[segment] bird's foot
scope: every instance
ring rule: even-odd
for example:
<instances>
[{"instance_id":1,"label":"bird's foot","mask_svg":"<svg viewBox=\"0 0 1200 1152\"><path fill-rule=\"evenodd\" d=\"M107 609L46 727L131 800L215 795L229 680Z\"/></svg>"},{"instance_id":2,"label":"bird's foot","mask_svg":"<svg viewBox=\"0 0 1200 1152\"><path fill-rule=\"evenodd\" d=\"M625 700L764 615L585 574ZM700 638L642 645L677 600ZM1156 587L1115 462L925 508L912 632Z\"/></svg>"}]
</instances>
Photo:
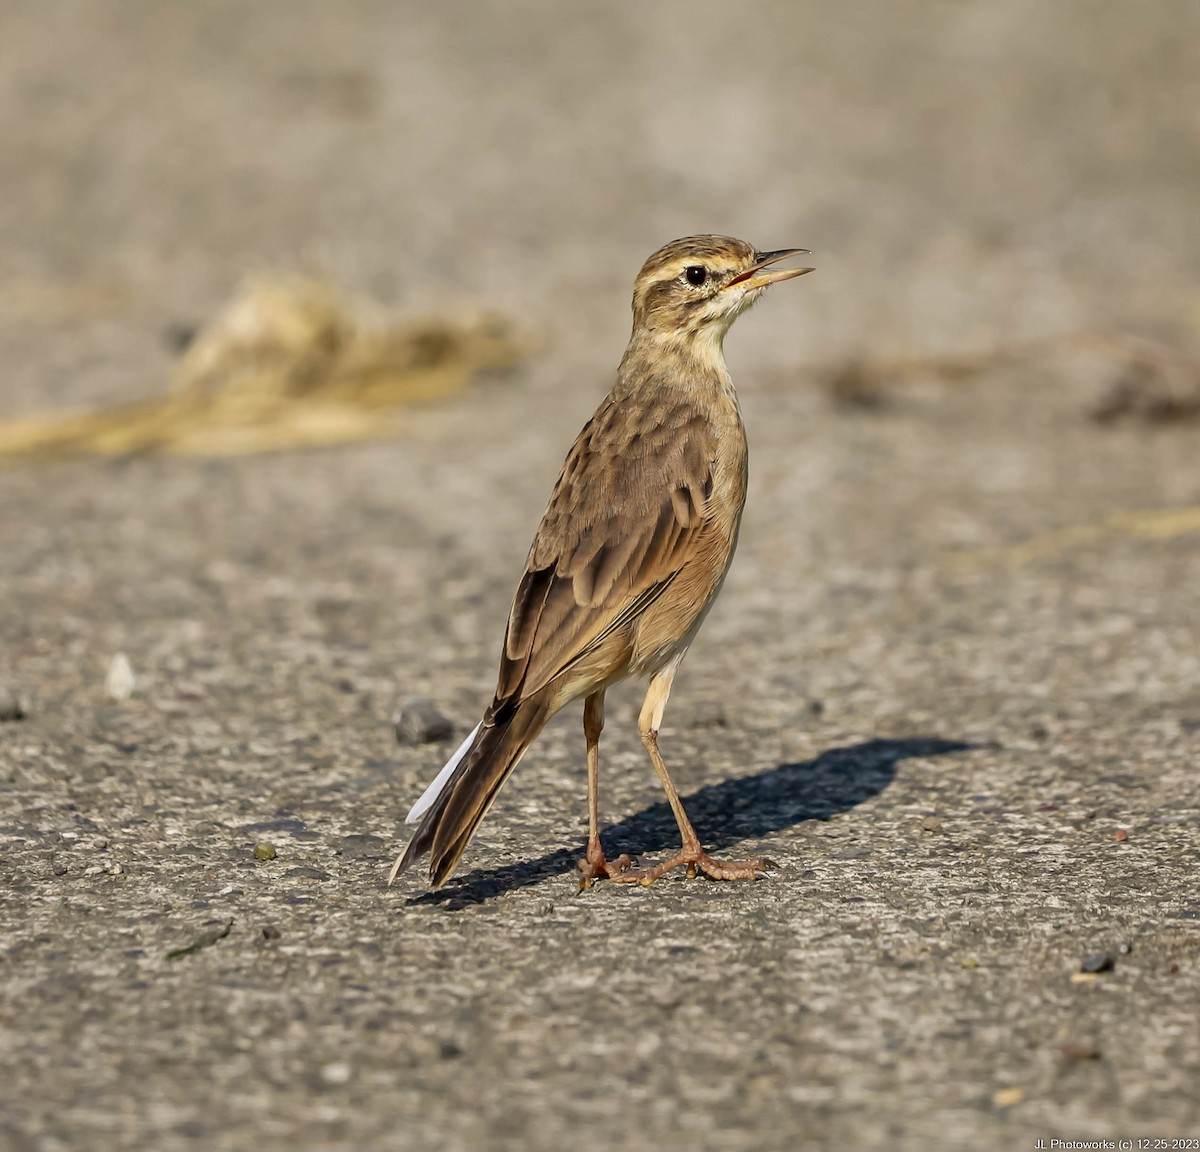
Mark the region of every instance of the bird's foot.
<instances>
[{"instance_id":1,"label":"bird's foot","mask_svg":"<svg viewBox=\"0 0 1200 1152\"><path fill-rule=\"evenodd\" d=\"M591 887L597 878L617 879L631 867L632 859L624 853L611 862L607 861L600 843L589 844L586 857L576 862L581 875L579 891L583 891Z\"/></svg>"},{"instance_id":2,"label":"bird's foot","mask_svg":"<svg viewBox=\"0 0 1200 1152\"><path fill-rule=\"evenodd\" d=\"M762 858L746 861L719 861L709 856L698 843L684 844L679 853L664 862L649 868L632 871L624 871L611 878L623 883L636 883L646 886L652 884L668 872L685 865L687 879L694 879L699 872L713 880L752 880L765 877L769 869L776 867L770 859Z\"/></svg>"}]
</instances>

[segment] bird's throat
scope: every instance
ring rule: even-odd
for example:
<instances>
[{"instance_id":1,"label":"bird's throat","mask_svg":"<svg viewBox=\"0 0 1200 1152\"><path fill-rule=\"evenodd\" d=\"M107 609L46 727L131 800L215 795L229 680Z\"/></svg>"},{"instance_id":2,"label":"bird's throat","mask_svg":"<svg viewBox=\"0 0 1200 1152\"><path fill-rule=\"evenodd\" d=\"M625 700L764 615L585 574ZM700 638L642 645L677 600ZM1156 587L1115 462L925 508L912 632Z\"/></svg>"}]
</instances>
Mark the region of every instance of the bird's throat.
<instances>
[{"instance_id":1,"label":"bird's throat","mask_svg":"<svg viewBox=\"0 0 1200 1152\"><path fill-rule=\"evenodd\" d=\"M635 332L626 353L625 364L631 366L635 363L660 379L676 378L681 381L696 381L707 378L727 386L730 378L723 351L723 340L729 325L718 323L711 323L694 330L684 329L644 330Z\"/></svg>"}]
</instances>

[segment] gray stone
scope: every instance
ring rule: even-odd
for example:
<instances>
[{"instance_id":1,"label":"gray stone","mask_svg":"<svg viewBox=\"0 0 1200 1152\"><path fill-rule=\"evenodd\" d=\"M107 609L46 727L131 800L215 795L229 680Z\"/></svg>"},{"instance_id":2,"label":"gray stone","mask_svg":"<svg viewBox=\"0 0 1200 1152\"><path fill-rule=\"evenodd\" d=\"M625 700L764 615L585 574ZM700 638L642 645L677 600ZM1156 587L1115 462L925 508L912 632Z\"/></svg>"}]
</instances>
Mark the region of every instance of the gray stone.
<instances>
[{"instance_id":1,"label":"gray stone","mask_svg":"<svg viewBox=\"0 0 1200 1152\"><path fill-rule=\"evenodd\" d=\"M425 744L446 740L453 736L454 729L453 724L431 700L418 697L408 697L392 719L397 741L401 744Z\"/></svg>"},{"instance_id":2,"label":"gray stone","mask_svg":"<svg viewBox=\"0 0 1200 1152\"><path fill-rule=\"evenodd\" d=\"M380 837L369 834L353 834L340 838L337 847L340 854L349 858L378 858L385 854L385 841Z\"/></svg>"},{"instance_id":3,"label":"gray stone","mask_svg":"<svg viewBox=\"0 0 1200 1152\"><path fill-rule=\"evenodd\" d=\"M17 695L0 687L0 722L19 721L26 718L27 713L22 701Z\"/></svg>"}]
</instances>

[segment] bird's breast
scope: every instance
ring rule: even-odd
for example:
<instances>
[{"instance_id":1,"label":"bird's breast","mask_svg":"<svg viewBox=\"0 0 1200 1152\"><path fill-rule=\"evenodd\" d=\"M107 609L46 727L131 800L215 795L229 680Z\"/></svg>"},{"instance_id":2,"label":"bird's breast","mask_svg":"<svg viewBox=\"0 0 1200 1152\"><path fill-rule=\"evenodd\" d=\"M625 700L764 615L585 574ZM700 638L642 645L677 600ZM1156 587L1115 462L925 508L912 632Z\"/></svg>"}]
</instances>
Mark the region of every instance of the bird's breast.
<instances>
[{"instance_id":1,"label":"bird's breast","mask_svg":"<svg viewBox=\"0 0 1200 1152\"><path fill-rule=\"evenodd\" d=\"M692 542L684 561L664 593L641 615L634 638L630 672L635 675L649 674L679 658L691 643L721 589L736 548L748 482L748 447L736 397L723 397L705 413L704 425L709 454L711 487L702 511L703 521Z\"/></svg>"}]
</instances>

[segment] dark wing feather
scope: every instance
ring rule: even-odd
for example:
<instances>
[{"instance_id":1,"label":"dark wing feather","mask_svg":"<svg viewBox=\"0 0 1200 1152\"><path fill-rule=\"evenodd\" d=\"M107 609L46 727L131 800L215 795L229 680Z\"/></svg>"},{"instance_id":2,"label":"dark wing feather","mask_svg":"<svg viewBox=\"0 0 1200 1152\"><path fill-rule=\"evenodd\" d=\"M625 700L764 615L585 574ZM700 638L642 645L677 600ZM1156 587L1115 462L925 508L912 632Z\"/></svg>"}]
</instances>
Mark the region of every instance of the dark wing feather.
<instances>
[{"instance_id":1,"label":"dark wing feather","mask_svg":"<svg viewBox=\"0 0 1200 1152\"><path fill-rule=\"evenodd\" d=\"M510 614L497 688L497 700L529 698L597 647L613 631L637 615L665 589L681 568L695 538L705 525L717 444L707 420L680 394L658 397L634 422L611 395L583 430L567 458L534 541Z\"/></svg>"}]
</instances>

